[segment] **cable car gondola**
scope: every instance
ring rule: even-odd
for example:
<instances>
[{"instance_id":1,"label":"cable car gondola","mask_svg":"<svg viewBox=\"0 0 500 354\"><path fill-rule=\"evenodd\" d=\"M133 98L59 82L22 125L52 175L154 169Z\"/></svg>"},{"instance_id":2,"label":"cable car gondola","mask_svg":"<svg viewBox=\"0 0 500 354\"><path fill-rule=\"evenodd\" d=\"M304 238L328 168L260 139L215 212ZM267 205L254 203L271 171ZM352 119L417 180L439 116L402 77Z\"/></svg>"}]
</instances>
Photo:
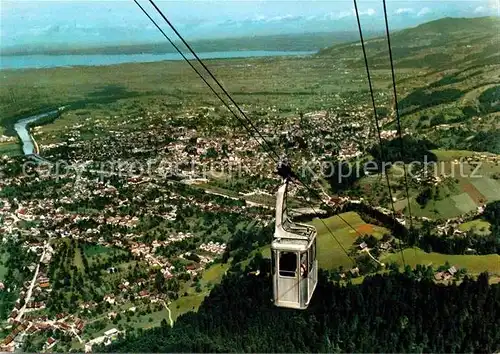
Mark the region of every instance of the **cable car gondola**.
<instances>
[{"instance_id":1,"label":"cable car gondola","mask_svg":"<svg viewBox=\"0 0 500 354\"><path fill-rule=\"evenodd\" d=\"M298 309L306 309L311 299L317 284L317 273L318 269L316 257L316 239L317 233L316 228L310 225L295 223L288 219L286 201L289 178L285 178L284 182L280 187L277 193L276 208L276 218L274 238L271 246L272 254L273 288L274 302L275 306Z\"/></svg>"}]
</instances>

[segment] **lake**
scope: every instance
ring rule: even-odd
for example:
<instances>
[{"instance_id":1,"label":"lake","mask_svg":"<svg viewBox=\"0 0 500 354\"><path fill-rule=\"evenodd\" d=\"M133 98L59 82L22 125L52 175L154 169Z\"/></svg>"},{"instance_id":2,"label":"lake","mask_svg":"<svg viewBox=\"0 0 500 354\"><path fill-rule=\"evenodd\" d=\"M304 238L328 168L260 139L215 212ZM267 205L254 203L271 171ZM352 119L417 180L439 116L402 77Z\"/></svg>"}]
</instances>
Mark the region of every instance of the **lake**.
<instances>
[{"instance_id":1,"label":"lake","mask_svg":"<svg viewBox=\"0 0 500 354\"><path fill-rule=\"evenodd\" d=\"M183 60L179 54L175 53L167 53L165 54L115 54L111 55L107 54L85 55L31 55L9 56L0 56L0 69L17 69L40 68L83 66L98 66L140 62L153 62L167 60ZM215 52L197 53L201 59L243 58L250 57L291 56L298 56L311 55L317 52L289 51L228 51L226 52ZM194 59L194 56L185 54L187 58Z\"/></svg>"}]
</instances>

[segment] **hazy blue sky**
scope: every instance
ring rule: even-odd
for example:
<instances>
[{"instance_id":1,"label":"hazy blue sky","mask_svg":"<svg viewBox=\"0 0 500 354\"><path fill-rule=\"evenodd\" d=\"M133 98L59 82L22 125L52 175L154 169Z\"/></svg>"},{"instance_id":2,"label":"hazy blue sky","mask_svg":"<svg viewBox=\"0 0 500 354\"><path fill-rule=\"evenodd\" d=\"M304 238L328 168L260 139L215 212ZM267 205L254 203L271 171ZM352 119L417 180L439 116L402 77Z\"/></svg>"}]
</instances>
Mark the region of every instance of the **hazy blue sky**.
<instances>
[{"instance_id":1,"label":"hazy blue sky","mask_svg":"<svg viewBox=\"0 0 500 354\"><path fill-rule=\"evenodd\" d=\"M46 1L48 0L28 1L19 0L13 1L0 0L1 20L0 46L4 47L16 45L39 44L61 44L74 45L142 42L149 41L161 41L162 37L141 12L132 0ZM356 29L352 1L336 0L321 1L307 0L298 1L278 0L254 0L250 1L230 0L184 0L180 1L156 1L187 38L203 38L282 33L324 31L348 31ZM465 17L499 15L499 0L480 0L472 1L454 0L421 1L403 0L387 0L391 26L395 29L414 25L444 16ZM382 0L359 0L359 6L365 29L381 29L383 23ZM147 0L140 1L153 15L153 10Z\"/></svg>"}]
</instances>

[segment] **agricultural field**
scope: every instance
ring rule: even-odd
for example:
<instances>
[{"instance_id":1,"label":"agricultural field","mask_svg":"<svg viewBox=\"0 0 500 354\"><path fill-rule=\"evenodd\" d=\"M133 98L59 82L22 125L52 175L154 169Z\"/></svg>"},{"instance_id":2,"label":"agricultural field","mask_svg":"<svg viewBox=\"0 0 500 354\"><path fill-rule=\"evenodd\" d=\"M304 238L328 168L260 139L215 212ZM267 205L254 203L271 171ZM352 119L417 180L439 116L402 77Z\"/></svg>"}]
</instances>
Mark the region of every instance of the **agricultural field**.
<instances>
[{"instance_id":1,"label":"agricultural field","mask_svg":"<svg viewBox=\"0 0 500 354\"><path fill-rule=\"evenodd\" d=\"M496 277L500 276L500 255L495 254L489 255L451 255L436 253L435 252L427 253L420 249L416 248L408 248L403 251L404 258L407 265L414 267L418 264L432 266L436 268L443 265L447 262L451 265L455 265L457 269L466 268L469 274L477 275L487 270L492 276ZM381 258L381 261L385 263L394 262L402 266L402 259L400 253L394 253Z\"/></svg>"},{"instance_id":2,"label":"agricultural field","mask_svg":"<svg viewBox=\"0 0 500 354\"><path fill-rule=\"evenodd\" d=\"M470 151L446 150L433 150L431 151L438 159L435 165L430 165L430 173L434 176L439 176L441 181L433 187L433 193L424 206L417 202L417 197L428 185L414 181L409 174L410 199L412 214L419 217L426 217L434 219L445 219L457 217L468 213L477 211L477 208L486 204L500 199L500 155L488 153L479 153ZM387 187L386 180L378 175L370 175L362 178L358 183L366 194L362 196L376 203L378 198L383 195L387 196ZM393 193L396 198L395 206L396 210L407 210L407 201L403 191L404 181L402 167L394 166L389 172L389 178ZM389 203L386 197L385 206L390 207Z\"/></svg>"},{"instance_id":3,"label":"agricultural field","mask_svg":"<svg viewBox=\"0 0 500 354\"><path fill-rule=\"evenodd\" d=\"M16 138L16 141L12 142L13 141L0 142L0 156L5 156L3 155L12 156L17 156L21 154L22 152L20 144L18 142Z\"/></svg>"},{"instance_id":4,"label":"agricultural field","mask_svg":"<svg viewBox=\"0 0 500 354\"><path fill-rule=\"evenodd\" d=\"M446 194L442 200L437 201L438 205L433 207L441 213L440 217L455 217L466 213L475 211L477 207L489 202L500 200L500 181L492 177L500 172L500 164L476 159L480 165L476 171L475 163L464 163L463 169L464 177L457 173L455 175L455 183L457 191L448 196ZM453 175L453 171L458 171L458 163L450 162L443 162L444 170L442 175ZM424 208L428 211L433 206Z\"/></svg>"},{"instance_id":5,"label":"agricultural field","mask_svg":"<svg viewBox=\"0 0 500 354\"><path fill-rule=\"evenodd\" d=\"M482 178L482 179L471 182L478 191L484 196L486 201L493 201L500 200L500 180L494 180L490 178Z\"/></svg>"},{"instance_id":6,"label":"agricultural field","mask_svg":"<svg viewBox=\"0 0 500 354\"><path fill-rule=\"evenodd\" d=\"M187 296L182 295L177 299L168 304L171 311L172 320L175 320L179 316L190 311L196 311L210 291L213 285L220 283L224 275L229 268L229 262L224 264L214 264L204 271L200 280L201 292L196 292L194 287L186 287Z\"/></svg>"},{"instance_id":7,"label":"agricultural field","mask_svg":"<svg viewBox=\"0 0 500 354\"><path fill-rule=\"evenodd\" d=\"M113 248L103 246L98 244L93 245L87 245L87 244L83 246L84 253L86 257L92 257L101 255L105 255L113 252Z\"/></svg>"},{"instance_id":8,"label":"agricultural field","mask_svg":"<svg viewBox=\"0 0 500 354\"><path fill-rule=\"evenodd\" d=\"M197 310L209 292L196 293L188 294L188 296L182 296L175 300L170 303L169 308L171 309L172 317L174 321L181 315L188 312L193 311L197 311Z\"/></svg>"},{"instance_id":9,"label":"agricultural field","mask_svg":"<svg viewBox=\"0 0 500 354\"><path fill-rule=\"evenodd\" d=\"M471 231L472 232L477 235L482 235L486 236L490 234L491 234L491 224L487 221L480 219L476 219L459 225L459 230L467 232Z\"/></svg>"},{"instance_id":10,"label":"agricultural field","mask_svg":"<svg viewBox=\"0 0 500 354\"><path fill-rule=\"evenodd\" d=\"M106 262L110 258L122 254L126 254L126 251L118 248L109 247L105 247L100 245L84 245L83 248L84 256L87 258L90 265L93 265L99 262ZM82 256L81 252L76 252L75 257L75 263L77 263L80 258L80 261ZM118 267L122 267L120 264Z\"/></svg>"},{"instance_id":11,"label":"agricultural field","mask_svg":"<svg viewBox=\"0 0 500 354\"><path fill-rule=\"evenodd\" d=\"M317 241L317 256L319 267L326 269L334 269L342 266L347 269L353 265L339 245L339 243L347 250L351 248L359 235L372 235L380 239L385 234L391 232L383 227L368 224L362 220L358 213L353 212L341 213L341 217L347 221L351 225L355 228L355 231L337 216L334 216L323 220L338 240L338 244L323 223L318 219L313 220L312 224L316 227L318 232Z\"/></svg>"},{"instance_id":12,"label":"agricultural field","mask_svg":"<svg viewBox=\"0 0 500 354\"><path fill-rule=\"evenodd\" d=\"M81 251L79 249L75 251L75 254L73 260L73 264L78 270L83 271L84 269L84 267L82 255Z\"/></svg>"},{"instance_id":13,"label":"agricultural field","mask_svg":"<svg viewBox=\"0 0 500 354\"><path fill-rule=\"evenodd\" d=\"M335 269L341 266L347 269L352 267L352 262L346 255L340 246L339 243L348 251L353 245L359 235L372 235L380 240L386 234L390 234L389 230L385 228L367 223L355 212L346 212L339 215L353 227L355 231L337 216L333 216L323 220L327 227L317 218L310 223L316 227L318 233L317 238L317 256L319 267L325 269ZM270 246L265 246L259 250L264 257L271 257ZM339 242L334 239L328 229L333 233Z\"/></svg>"},{"instance_id":14,"label":"agricultural field","mask_svg":"<svg viewBox=\"0 0 500 354\"><path fill-rule=\"evenodd\" d=\"M218 263L211 265L208 269L204 270L201 280L202 285L209 287L211 283L212 285L221 281L223 276L225 273L229 268L229 263Z\"/></svg>"}]
</instances>

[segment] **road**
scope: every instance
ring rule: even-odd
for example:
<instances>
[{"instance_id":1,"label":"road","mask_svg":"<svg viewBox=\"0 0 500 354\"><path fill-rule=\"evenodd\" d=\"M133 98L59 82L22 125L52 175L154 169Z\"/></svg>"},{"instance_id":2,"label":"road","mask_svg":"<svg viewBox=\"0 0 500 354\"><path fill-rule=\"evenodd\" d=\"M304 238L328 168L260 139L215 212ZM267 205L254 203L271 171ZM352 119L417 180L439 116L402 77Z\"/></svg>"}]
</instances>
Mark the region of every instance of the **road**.
<instances>
[{"instance_id":1,"label":"road","mask_svg":"<svg viewBox=\"0 0 500 354\"><path fill-rule=\"evenodd\" d=\"M364 249L367 254L377 263L382 266L384 266L384 263L382 263L371 254L369 249L367 248Z\"/></svg>"},{"instance_id":2,"label":"road","mask_svg":"<svg viewBox=\"0 0 500 354\"><path fill-rule=\"evenodd\" d=\"M167 305L165 301L163 301L163 303L168 312L169 316L169 318L170 326L173 327L173 321L171 315L171 311Z\"/></svg>"},{"instance_id":3,"label":"road","mask_svg":"<svg viewBox=\"0 0 500 354\"><path fill-rule=\"evenodd\" d=\"M30 301L33 289L36 283L36 281L39 271L41 262L43 259L46 253L48 243L45 243L43 252L35 271L35 273L33 277L29 288L26 295L24 304L19 311L19 312L16 318L17 321L20 321L26 310L26 306Z\"/></svg>"},{"instance_id":4,"label":"road","mask_svg":"<svg viewBox=\"0 0 500 354\"><path fill-rule=\"evenodd\" d=\"M75 336L79 342L79 343L83 343L82 339L81 338L77 333L76 329L74 328L72 328L71 331Z\"/></svg>"}]
</instances>

